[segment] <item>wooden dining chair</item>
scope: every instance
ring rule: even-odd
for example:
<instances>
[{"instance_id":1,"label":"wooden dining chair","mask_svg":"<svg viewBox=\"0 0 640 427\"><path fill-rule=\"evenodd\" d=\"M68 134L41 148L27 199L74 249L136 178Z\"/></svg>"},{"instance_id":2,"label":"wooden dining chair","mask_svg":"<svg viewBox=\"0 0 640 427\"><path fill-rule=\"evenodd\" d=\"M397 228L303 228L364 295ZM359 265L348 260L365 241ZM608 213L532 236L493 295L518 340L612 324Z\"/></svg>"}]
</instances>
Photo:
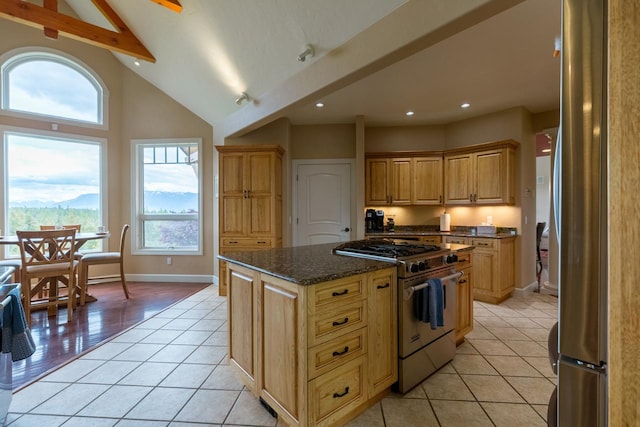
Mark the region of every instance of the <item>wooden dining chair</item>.
<instances>
[{"instance_id":1,"label":"wooden dining chair","mask_svg":"<svg viewBox=\"0 0 640 427\"><path fill-rule=\"evenodd\" d=\"M60 303L66 304L68 313L67 320L71 322L75 303L75 279L79 263L75 258L75 229L65 229L61 230L31 231L16 231L20 250L22 266L21 275L21 281L23 297L23 304L27 321L31 322L31 311L36 305L48 308L50 314L55 314ZM59 287L60 283L65 283L67 290L66 295L61 295ZM43 293L44 288L49 291Z\"/></svg>"},{"instance_id":2,"label":"wooden dining chair","mask_svg":"<svg viewBox=\"0 0 640 427\"><path fill-rule=\"evenodd\" d=\"M119 252L109 252L87 253L84 254L81 260L79 272L80 296L80 305L84 305L86 297L88 282L88 274L89 266L96 265L115 264L119 264L121 282L126 299L129 299L129 293L126 282L124 270L124 265L123 258L126 234L130 226L126 223L122 228L120 240L120 248Z\"/></svg>"},{"instance_id":3,"label":"wooden dining chair","mask_svg":"<svg viewBox=\"0 0 640 427\"><path fill-rule=\"evenodd\" d=\"M71 225L63 225L62 228L65 229L74 229L79 233L81 230L81 224L75 224ZM55 225L40 225L40 230L46 231L47 230L53 230L57 229Z\"/></svg>"}]
</instances>

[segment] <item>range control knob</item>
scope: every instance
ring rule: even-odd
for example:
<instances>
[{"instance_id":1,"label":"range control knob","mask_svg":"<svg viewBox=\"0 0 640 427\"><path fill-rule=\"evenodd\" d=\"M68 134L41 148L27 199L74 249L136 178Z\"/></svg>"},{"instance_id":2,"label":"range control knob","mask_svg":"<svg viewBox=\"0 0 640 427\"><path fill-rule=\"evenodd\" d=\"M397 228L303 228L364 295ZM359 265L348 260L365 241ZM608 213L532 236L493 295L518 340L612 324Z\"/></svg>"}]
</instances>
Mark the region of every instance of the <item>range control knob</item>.
<instances>
[{"instance_id":1,"label":"range control knob","mask_svg":"<svg viewBox=\"0 0 640 427\"><path fill-rule=\"evenodd\" d=\"M420 271L424 271L426 268L427 267L425 262L424 261L420 261L418 265L418 267Z\"/></svg>"},{"instance_id":2,"label":"range control knob","mask_svg":"<svg viewBox=\"0 0 640 427\"><path fill-rule=\"evenodd\" d=\"M455 254L451 254L446 257L446 263L449 264L456 263L458 260L458 256Z\"/></svg>"},{"instance_id":3,"label":"range control knob","mask_svg":"<svg viewBox=\"0 0 640 427\"><path fill-rule=\"evenodd\" d=\"M410 272L415 273L417 273L419 271L419 267L418 264L413 263L411 264L410 264L408 268Z\"/></svg>"}]
</instances>

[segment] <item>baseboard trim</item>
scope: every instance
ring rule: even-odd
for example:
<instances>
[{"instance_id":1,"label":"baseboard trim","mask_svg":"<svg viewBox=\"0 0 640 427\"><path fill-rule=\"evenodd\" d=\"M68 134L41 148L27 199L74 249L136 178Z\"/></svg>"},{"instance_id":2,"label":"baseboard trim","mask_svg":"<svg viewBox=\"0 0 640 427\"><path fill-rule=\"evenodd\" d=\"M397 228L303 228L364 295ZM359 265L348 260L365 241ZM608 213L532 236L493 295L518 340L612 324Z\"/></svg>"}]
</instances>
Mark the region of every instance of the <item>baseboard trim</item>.
<instances>
[{"instance_id":1,"label":"baseboard trim","mask_svg":"<svg viewBox=\"0 0 640 427\"><path fill-rule=\"evenodd\" d=\"M190 275L168 274L126 274L126 281L141 282L161 282L180 283L178 282L187 283L209 283L218 284L218 277L211 275Z\"/></svg>"},{"instance_id":2,"label":"baseboard trim","mask_svg":"<svg viewBox=\"0 0 640 427\"><path fill-rule=\"evenodd\" d=\"M515 297L525 297L530 294L536 292L538 288L538 283L539 282L535 281L523 288L515 288L512 295Z\"/></svg>"}]
</instances>

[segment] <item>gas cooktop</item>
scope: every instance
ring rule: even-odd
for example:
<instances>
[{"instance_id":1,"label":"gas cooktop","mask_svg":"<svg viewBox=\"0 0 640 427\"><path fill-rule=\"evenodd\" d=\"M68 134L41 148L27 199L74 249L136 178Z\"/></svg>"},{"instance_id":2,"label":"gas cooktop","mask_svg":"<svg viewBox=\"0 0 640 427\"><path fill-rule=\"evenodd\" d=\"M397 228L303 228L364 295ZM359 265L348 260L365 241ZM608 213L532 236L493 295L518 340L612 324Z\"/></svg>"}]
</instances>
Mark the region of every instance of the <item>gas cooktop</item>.
<instances>
[{"instance_id":1,"label":"gas cooktop","mask_svg":"<svg viewBox=\"0 0 640 427\"><path fill-rule=\"evenodd\" d=\"M374 240L363 240L347 242L334 248L334 253L341 254L350 254L354 256L358 254L378 257L400 259L442 250L440 246L430 245L425 245L402 242L395 242L390 239L378 239Z\"/></svg>"}]
</instances>

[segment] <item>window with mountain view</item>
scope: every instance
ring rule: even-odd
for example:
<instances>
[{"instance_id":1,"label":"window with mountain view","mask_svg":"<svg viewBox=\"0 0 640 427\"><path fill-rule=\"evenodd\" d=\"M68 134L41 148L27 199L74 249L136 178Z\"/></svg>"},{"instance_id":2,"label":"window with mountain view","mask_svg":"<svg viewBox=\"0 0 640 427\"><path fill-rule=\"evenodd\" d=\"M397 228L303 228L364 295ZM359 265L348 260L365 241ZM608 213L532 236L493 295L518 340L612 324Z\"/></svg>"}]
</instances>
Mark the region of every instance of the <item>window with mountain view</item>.
<instances>
[{"instance_id":1,"label":"window with mountain view","mask_svg":"<svg viewBox=\"0 0 640 427\"><path fill-rule=\"evenodd\" d=\"M24 123L20 128L0 126L0 157L3 167L0 177L0 193L5 199L2 228L6 234L14 234L16 230L37 230L42 225L59 225L80 224L83 231L94 231L105 222L106 203L105 194L106 175L103 164L107 140L83 134L83 127L95 125L103 128L105 98L107 91L96 74L79 62L65 54L49 50L34 49L30 51L20 49L18 53L10 52L0 57L0 85L1 115L20 115ZM73 135L57 132L51 118L57 123L78 125ZM102 250L102 241L90 241L83 246L83 251ZM5 256L18 256L17 245L5 247Z\"/></svg>"},{"instance_id":2,"label":"window with mountain view","mask_svg":"<svg viewBox=\"0 0 640 427\"><path fill-rule=\"evenodd\" d=\"M174 140L133 140L136 184L135 219L140 231L135 238L135 253L168 253L201 254L201 204L201 173L198 160L201 146L201 139L178 139Z\"/></svg>"},{"instance_id":3,"label":"window with mountain view","mask_svg":"<svg viewBox=\"0 0 640 427\"><path fill-rule=\"evenodd\" d=\"M7 227L8 234L14 234L16 230L38 230L40 225L53 225L80 224L83 230L95 231L102 222L101 196L102 192L102 141L96 141L69 139L28 133L4 132L5 158L6 205ZM99 248L99 241L93 241L83 246L83 250Z\"/></svg>"}]
</instances>

